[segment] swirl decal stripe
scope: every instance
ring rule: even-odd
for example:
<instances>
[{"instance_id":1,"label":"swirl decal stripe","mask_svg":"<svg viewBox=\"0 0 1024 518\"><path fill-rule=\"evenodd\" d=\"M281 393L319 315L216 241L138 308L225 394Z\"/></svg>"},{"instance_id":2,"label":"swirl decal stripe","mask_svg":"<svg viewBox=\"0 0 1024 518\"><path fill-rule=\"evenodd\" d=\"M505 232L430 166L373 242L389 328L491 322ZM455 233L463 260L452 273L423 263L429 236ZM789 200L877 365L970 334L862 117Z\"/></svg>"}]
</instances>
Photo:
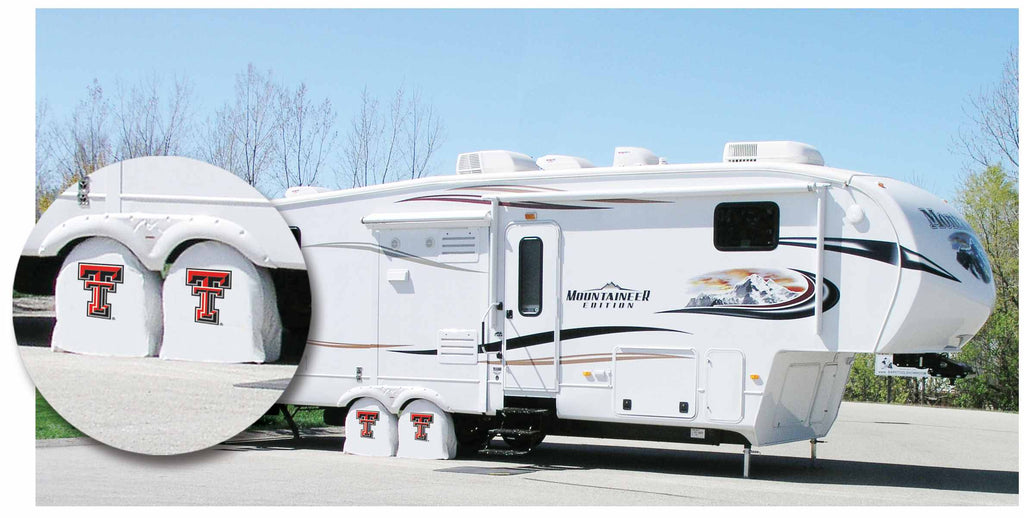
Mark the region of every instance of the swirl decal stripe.
<instances>
[{"instance_id":1,"label":"swirl decal stripe","mask_svg":"<svg viewBox=\"0 0 1024 518\"><path fill-rule=\"evenodd\" d=\"M654 331L693 334L686 331L662 328L623 326L600 326L596 327L565 329L560 331L560 340L563 341L602 335L632 332L643 332ZM506 343L506 351L554 342L554 331L548 331L509 339ZM501 352L501 340L481 345L477 352ZM436 349L410 351L398 350L391 351L396 353L427 355L437 355Z\"/></svg>"},{"instance_id":2,"label":"swirl decal stripe","mask_svg":"<svg viewBox=\"0 0 1024 518\"><path fill-rule=\"evenodd\" d=\"M858 256L894 265L902 264L903 268L922 271L960 283L959 279L933 261L918 253L901 246L897 247L896 243L875 240L836 238L825 238L825 250ZM779 245L807 248L815 248L816 237L784 237L779 239Z\"/></svg>"}]
</instances>

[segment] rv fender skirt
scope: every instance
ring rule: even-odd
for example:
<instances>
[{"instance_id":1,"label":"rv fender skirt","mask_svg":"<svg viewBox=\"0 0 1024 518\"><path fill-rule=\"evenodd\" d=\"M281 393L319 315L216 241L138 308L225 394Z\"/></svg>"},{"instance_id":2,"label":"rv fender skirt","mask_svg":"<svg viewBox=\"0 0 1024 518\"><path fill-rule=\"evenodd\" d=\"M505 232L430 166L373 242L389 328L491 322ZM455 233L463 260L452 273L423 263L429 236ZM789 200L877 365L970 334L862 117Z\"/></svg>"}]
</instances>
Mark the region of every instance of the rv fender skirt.
<instances>
[{"instance_id":1,"label":"rv fender skirt","mask_svg":"<svg viewBox=\"0 0 1024 518\"><path fill-rule=\"evenodd\" d=\"M345 420L345 439L343 451L348 454L385 457L394 456L398 448L399 441L397 416L389 412L383 404L372 398L361 398L351 404Z\"/></svg>"},{"instance_id":2,"label":"rv fender skirt","mask_svg":"<svg viewBox=\"0 0 1024 518\"><path fill-rule=\"evenodd\" d=\"M52 350L104 356L141 357L156 355L160 346L162 320L161 313L161 279L158 273L147 270L128 248L113 239L96 237L84 240L72 249L58 271L55 287L55 306L56 322L51 343Z\"/></svg>"},{"instance_id":3,"label":"rv fender skirt","mask_svg":"<svg viewBox=\"0 0 1024 518\"><path fill-rule=\"evenodd\" d=\"M457 445L453 417L433 403L423 399L417 399L409 403L402 411L398 418L398 433L399 437L397 457L405 458L432 459L451 459L455 457L457 452Z\"/></svg>"},{"instance_id":4,"label":"rv fender skirt","mask_svg":"<svg viewBox=\"0 0 1024 518\"><path fill-rule=\"evenodd\" d=\"M277 310L276 295L271 277L265 269L256 266L232 247L208 240L189 247L173 263L164 282L163 296L164 335L160 355L162 359L228 363L260 363L276 361L280 357L281 341L281 321Z\"/></svg>"}]
</instances>

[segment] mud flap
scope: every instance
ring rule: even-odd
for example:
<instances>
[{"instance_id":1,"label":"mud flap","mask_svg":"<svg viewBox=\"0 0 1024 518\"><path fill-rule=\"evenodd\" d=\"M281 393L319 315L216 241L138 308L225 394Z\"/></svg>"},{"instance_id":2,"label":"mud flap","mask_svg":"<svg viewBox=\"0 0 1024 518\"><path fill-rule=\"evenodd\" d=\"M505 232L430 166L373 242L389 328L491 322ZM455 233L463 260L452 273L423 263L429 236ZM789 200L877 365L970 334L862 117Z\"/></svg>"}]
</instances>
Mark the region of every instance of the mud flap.
<instances>
[{"instance_id":1,"label":"mud flap","mask_svg":"<svg viewBox=\"0 0 1024 518\"><path fill-rule=\"evenodd\" d=\"M161 281L158 273L147 270L127 247L109 238L89 238L76 246L65 259L58 273L55 286L55 304L56 322L51 343L52 350L104 356L142 357L156 355L160 346L162 320L161 313Z\"/></svg>"},{"instance_id":2,"label":"mud flap","mask_svg":"<svg viewBox=\"0 0 1024 518\"><path fill-rule=\"evenodd\" d=\"M238 251L224 244L208 241L191 246L176 259L164 282L163 297L164 334L160 357L164 359L233 363L249 362L260 363L276 361L279 357L281 344L281 325L273 283L267 271L254 265Z\"/></svg>"},{"instance_id":3,"label":"mud flap","mask_svg":"<svg viewBox=\"0 0 1024 518\"><path fill-rule=\"evenodd\" d=\"M388 411L384 405L372 398L361 398L352 403L345 420L345 435L344 452L357 455L386 457L395 455L399 442L397 417Z\"/></svg>"}]
</instances>

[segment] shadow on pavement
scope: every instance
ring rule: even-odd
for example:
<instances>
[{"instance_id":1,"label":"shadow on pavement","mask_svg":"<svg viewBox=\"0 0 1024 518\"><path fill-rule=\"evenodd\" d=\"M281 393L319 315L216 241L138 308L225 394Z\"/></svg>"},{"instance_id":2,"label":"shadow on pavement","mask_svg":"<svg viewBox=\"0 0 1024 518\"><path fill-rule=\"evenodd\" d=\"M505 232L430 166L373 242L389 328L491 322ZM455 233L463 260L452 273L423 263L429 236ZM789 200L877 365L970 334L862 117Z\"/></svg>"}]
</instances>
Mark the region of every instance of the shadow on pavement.
<instances>
[{"instance_id":1,"label":"shadow on pavement","mask_svg":"<svg viewBox=\"0 0 1024 518\"><path fill-rule=\"evenodd\" d=\"M472 466L460 463L438 471L491 475L499 474L512 476L540 471L598 469L731 478L741 478L743 454L618 446L545 443L529 454L509 456L479 453L458 457L463 461L483 461L504 465ZM811 484L897 487L987 493L1018 494L1019 472L946 467L896 464L842 460L818 459L816 466L811 466L810 459L759 454L751 458L751 478L759 480ZM310 430L297 440L281 432L262 438L241 438L221 444L217 449L233 451L294 450L342 451L344 439L338 431L321 432ZM929 502L907 501L907 505L923 505Z\"/></svg>"},{"instance_id":2,"label":"shadow on pavement","mask_svg":"<svg viewBox=\"0 0 1024 518\"><path fill-rule=\"evenodd\" d=\"M755 479L782 482L821 484L899 487L989 493L1018 494L1019 472L946 467L895 464L842 460L818 459L816 466L812 466L809 458L765 455L758 454L751 458L751 477ZM740 478L742 471L742 454L736 453L670 450L662 449L598 445L551 444L542 445L526 456L507 457L478 454L467 458L522 465L527 463L544 470L557 466L574 469L604 469L701 476ZM907 505L920 505L928 503L907 501Z\"/></svg>"}]
</instances>

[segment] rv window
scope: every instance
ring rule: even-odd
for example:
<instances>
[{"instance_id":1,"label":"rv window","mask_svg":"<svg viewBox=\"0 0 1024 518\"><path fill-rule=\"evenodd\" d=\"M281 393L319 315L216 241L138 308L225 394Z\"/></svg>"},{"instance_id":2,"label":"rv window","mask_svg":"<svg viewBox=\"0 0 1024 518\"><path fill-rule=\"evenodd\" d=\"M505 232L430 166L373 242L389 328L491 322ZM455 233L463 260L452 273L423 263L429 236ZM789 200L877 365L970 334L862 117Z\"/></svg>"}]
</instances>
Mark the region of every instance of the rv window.
<instances>
[{"instance_id":1,"label":"rv window","mask_svg":"<svg viewBox=\"0 0 1024 518\"><path fill-rule=\"evenodd\" d=\"M716 206L714 214L714 244L717 249L723 251L762 251L775 249L778 244L779 222L779 206L773 202L741 202L739 203L723 203Z\"/></svg>"},{"instance_id":2,"label":"rv window","mask_svg":"<svg viewBox=\"0 0 1024 518\"><path fill-rule=\"evenodd\" d=\"M519 278L518 309L520 314L524 316L536 316L541 313L542 307L543 243L539 237L524 237L519 244Z\"/></svg>"}]
</instances>

